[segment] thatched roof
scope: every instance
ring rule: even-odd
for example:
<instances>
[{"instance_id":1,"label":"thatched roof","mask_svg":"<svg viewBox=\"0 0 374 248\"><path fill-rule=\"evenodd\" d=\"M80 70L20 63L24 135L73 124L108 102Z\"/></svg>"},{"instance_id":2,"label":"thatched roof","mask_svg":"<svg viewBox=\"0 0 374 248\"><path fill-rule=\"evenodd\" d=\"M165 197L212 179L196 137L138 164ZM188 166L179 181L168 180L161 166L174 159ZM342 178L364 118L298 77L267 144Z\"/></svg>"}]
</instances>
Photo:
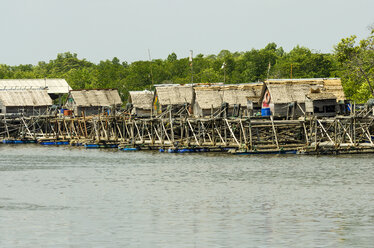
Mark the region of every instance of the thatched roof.
<instances>
[{"instance_id":1,"label":"thatched roof","mask_svg":"<svg viewBox=\"0 0 374 248\"><path fill-rule=\"evenodd\" d=\"M271 98L271 102L277 104L295 102L293 101L301 102L305 102L306 95L307 95L314 89L319 89L319 92L324 93L329 93L334 95L337 100L344 100L345 98L344 92L341 84L341 80L336 78L326 79L320 78L315 79L270 79L266 81L261 93L260 102L262 99L267 88L270 92ZM328 96L323 94L318 97Z\"/></svg>"},{"instance_id":2,"label":"thatched roof","mask_svg":"<svg viewBox=\"0 0 374 248\"><path fill-rule=\"evenodd\" d=\"M331 93L335 95L338 101L342 100L346 100L344 92L341 81L341 79L337 78L332 78L328 79L325 79L323 80L324 86L325 91Z\"/></svg>"},{"instance_id":3,"label":"thatched roof","mask_svg":"<svg viewBox=\"0 0 374 248\"><path fill-rule=\"evenodd\" d=\"M196 97L195 102L203 109L208 109L212 107L215 108L220 106L224 101L230 105L238 104L245 105L247 104L247 100L250 100L254 102L258 102L260 97L262 87L262 83L251 83L249 84L228 85L218 86L213 86L195 87L195 91Z\"/></svg>"},{"instance_id":4,"label":"thatched roof","mask_svg":"<svg viewBox=\"0 0 374 248\"><path fill-rule=\"evenodd\" d=\"M149 90L145 90L143 91L131 91L129 92L130 96L129 98L129 102L133 104L134 107L144 109L151 109L153 105L154 96L154 92L148 91Z\"/></svg>"},{"instance_id":5,"label":"thatched roof","mask_svg":"<svg viewBox=\"0 0 374 248\"><path fill-rule=\"evenodd\" d=\"M326 92L318 92L314 93L310 93L306 95L307 98L314 101L315 100L332 100L332 99L336 100L337 98L334 94Z\"/></svg>"},{"instance_id":6,"label":"thatched roof","mask_svg":"<svg viewBox=\"0 0 374 248\"><path fill-rule=\"evenodd\" d=\"M7 90L5 91L0 91L0 101L2 105L7 106L51 106L52 104L52 100L48 94L47 91L43 90Z\"/></svg>"},{"instance_id":7,"label":"thatched roof","mask_svg":"<svg viewBox=\"0 0 374 248\"><path fill-rule=\"evenodd\" d=\"M158 100L158 102L162 105L177 105L181 104L188 103L192 104L193 98L193 86L175 85L160 86L162 85L156 87L156 92Z\"/></svg>"},{"instance_id":8,"label":"thatched roof","mask_svg":"<svg viewBox=\"0 0 374 248\"><path fill-rule=\"evenodd\" d=\"M223 96L223 101L229 103L230 105L237 104L245 105L247 104L247 100L251 100L253 102L258 102L260 96L263 83L249 83L251 84L231 85L222 86Z\"/></svg>"},{"instance_id":9,"label":"thatched roof","mask_svg":"<svg viewBox=\"0 0 374 248\"><path fill-rule=\"evenodd\" d=\"M211 107L216 108L220 107L223 102L223 95L221 90L220 92L220 87L218 86L214 86L210 87L195 87L195 93L196 97L195 99L195 103L198 104L201 109L210 109Z\"/></svg>"},{"instance_id":10,"label":"thatched roof","mask_svg":"<svg viewBox=\"0 0 374 248\"><path fill-rule=\"evenodd\" d=\"M121 99L116 89L98 89L94 90L74 90L70 91L70 95L69 98L72 98L77 106L83 107L100 106L104 106L121 105L122 103Z\"/></svg>"},{"instance_id":11,"label":"thatched roof","mask_svg":"<svg viewBox=\"0 0 374 248\"><path fill-rule=\"evenodd\" d=\"M63 94L68 93L71 89L71 88L68 84L65 79L0 79L0 90L35 90L46 89L49 94Z\"/></svg>"}]
</instances>

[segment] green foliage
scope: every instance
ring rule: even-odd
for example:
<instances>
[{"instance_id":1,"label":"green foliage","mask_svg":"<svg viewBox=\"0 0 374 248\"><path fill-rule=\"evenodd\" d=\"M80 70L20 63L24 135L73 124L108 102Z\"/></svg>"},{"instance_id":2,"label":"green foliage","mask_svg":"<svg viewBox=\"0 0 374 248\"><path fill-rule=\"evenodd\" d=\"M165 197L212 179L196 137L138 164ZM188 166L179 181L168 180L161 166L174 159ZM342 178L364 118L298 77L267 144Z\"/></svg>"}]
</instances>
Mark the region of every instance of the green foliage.
<instances>
[{"instance_id":1,"label":"green foliage","mask_svg":"<svg viewBox=\"0 0 374 248\"><path fill-rule=\"evenodd\" d=\"M374 28L371 28L371 34L365 39L364 39L359 42L356 41L357 37L353 36L343 39L334 47L335 51L335 56L341 68L340 74L343 79L345 92L353 100L360 102L364 102L374 96Z\"/></svg>"},{"instance_id":2,"label":"green foliage","mask_svg":"<svg viewBox=\"0 0 374 248\"><path fill-rule=\"evenodd\" d=\"M198 54L193 59L193 77L195 83L206 83L223 82L225 77L227 83L244 83L262 81L268 78L297 78L342 77L344 90L348 98L361 102L366 101L373 93L374 69L374 28L371 34L367 39L357 42L355 36L345 38L334 47L335 51L331 54L325 54L313 51L305 47L295 46L290 52L285 52L283 48L278 46L273 42L268 44L262 49L254 49L244 52L231 52L227 50L222 50L216 55L208 55ZM65 52L57 55L56 59L46 62L42 61L35 65L25 65L11 66L0 64L0 78L65 78L73 89L114 88L118 89L123 100L127 99L129 91L134 90L152 89L153 84L168 83L186 84L191 82L191 66L188 58L178 58L175 53L171 53L165 60L161 59L150 61L137 61L132 63L122 62L116 57L110 60L101 61L97 64L81 59L75 53Z\"/></svg>"},{"instance_id":3,"label":"green foliage","mask_svg":"<svg viewBox=\"0 0 374 248\"><path fill-rule=\"evenodd\" d=\"M275 78L318 78L331 77L331 74L333 62L332 63L333 58L329 54L313 53L310 49L303 47L297 46L288 53L280 52L282 55L281 59L278 60L272 72L272 76ZM291 73L291 66L292 68L292 76Z\"/></svg>"}]
</instances>

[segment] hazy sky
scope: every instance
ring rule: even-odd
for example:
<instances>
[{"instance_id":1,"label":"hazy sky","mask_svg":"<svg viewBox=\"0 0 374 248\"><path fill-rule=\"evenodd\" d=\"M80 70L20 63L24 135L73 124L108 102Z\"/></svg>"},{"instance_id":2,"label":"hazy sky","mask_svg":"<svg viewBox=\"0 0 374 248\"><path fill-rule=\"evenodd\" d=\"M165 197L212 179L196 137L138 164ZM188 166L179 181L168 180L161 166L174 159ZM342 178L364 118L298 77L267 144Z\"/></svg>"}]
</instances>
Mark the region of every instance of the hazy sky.
<instances>
[{"instance_id":1,"label":"hazy sky","mask_svg":"<svg viewBox=\"0 0 374 248\"><path fill-rule=\"evenodd\" d=\"M195 54L216 54L223 49L233 51L247 51L253 48L263 48L270 42L274 42L288 51L297 45L305 46L316 51L331 52L333 47L341 38L356 34L360 39L369 35L368 26L374 23L374 0L231 0L62 0L0 0L0 63L14 65L31 63L35 64L39 61L47 61L56 58L56 54L69 51L77 53L79 57L95 62L116 57L123 61L148 60L148 49L150 49L152 58L165 58L174 51L179 57L188 57L191 48Z\"/></svg>"}]
</instances>

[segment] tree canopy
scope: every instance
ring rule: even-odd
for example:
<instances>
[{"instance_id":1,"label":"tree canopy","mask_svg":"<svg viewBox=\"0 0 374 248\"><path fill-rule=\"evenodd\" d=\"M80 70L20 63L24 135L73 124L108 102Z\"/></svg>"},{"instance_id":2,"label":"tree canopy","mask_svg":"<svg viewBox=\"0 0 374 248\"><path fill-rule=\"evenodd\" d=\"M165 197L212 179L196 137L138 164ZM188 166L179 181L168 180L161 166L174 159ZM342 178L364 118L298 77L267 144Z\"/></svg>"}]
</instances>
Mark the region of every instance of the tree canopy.
<instances>
[{"instance_id":1,"label":"tree canopy","mask_svg":"<svg viewBox=\"0 0 374 248\"><path fill-rule=\"evenodd\" d=\"M216 55L208 55L198 54L193 59L193 77L194 83L211 83L215 82L238 83L245 83L261 81L271 78L312 78L341 77L344 89L347 97L358 102L363 102L374 95L374 28L371 28L371 32L368 37L358 42L355 36L344 38L335 46L333 53L322 53L297 45L290 52L285 52L283 48L272 42L261 49L253 49L243 52L231 52L227 50L222 50ZM96 64L80 58L75 53L66 52L57 55L56 59L45 62L40 62L36 65L24 65L12 66L0 64L0 79L35 78L65 78L73 89L114 88L118 89L123 100L127 99L129 91L148 89L152 88L153 84L168 83L186 84L191 82L191 67L189 58L178 58L174 52L168 55L166 59L157 59L150 61L122 62L116 57L109 60L101 61Z\"/></svg>"},{"instance_id":2,"label":"tree canopy","mask_svg":"<svg viewBox=\"0 0 374 248\"><path fill-rule=\"evenodd\" d=\"M346 92L346 94L356 101L361 102L365 101L369 98L374 96L374 27L372 27L370 35L367 38L357 42L357 37L353 36L343 39L334 47L335 53L335 57L341 67L340 75L343 80L343 86Z\"/></svg>"}]
</instances>

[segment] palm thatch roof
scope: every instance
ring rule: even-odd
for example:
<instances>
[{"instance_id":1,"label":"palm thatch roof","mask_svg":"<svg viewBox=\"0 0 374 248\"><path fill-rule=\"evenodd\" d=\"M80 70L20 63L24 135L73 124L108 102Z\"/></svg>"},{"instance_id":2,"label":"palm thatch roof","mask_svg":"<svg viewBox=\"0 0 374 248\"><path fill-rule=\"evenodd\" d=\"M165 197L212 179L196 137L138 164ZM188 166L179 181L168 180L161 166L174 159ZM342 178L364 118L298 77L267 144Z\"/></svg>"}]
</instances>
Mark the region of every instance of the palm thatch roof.
<instances>
[{"instance_id":1,"label":"palm thatch roof","mask_svg":"<svg viewBox=\"0 0 374 248\"><path fill-rule=\"evenodd\" d=\"M251 100L252 102L256 102L259 100L262 88L263 83L249 83L251 84L232 85L228 85L222 86L223 97L223 101L229 103L230 105L237 104L245 105L247 104L247 100Z\"/></svg>"},{"instance_id":2,"label":"palm thatch roof","mask_svg":"<svg viewBox=\"0 0 374 248\"><path fill-rule=\"evenodd\" d=\"M187 103L192 104L193 100L194 93L192 85L184 86L186 85L171 85L163 86L159 85L161 86L156 86L156 92L158 100L158 102L162 105L178 105Z\"/></svg>"},{"instance_id":3,"label":"palm thatch roof","mask_svg":"<svg viewBox=\"0 0 374 248\"><path fill-rule=\"evenodd\" d=\"M214 86L210 87L195 87L195 93L196 97L195 99L195 103L198 104L201 109L205 109L216 108L220 107L223 102L223 95L221 90L220 92L220 86Z\"/></svg>"},{"instance_id":4,"label":"palm thatch roof","mask_svg":"<svg viewBox=\"0 0 374 248\"><path fill-rule=\"evenodd\" d=\"M337 100L345 100L345 97L342 85L341 84L341 80L337 78L318 78L314 79L270 79L264 82L264 86L261 93L260 101L262 101L266 90L269 90L271 97L271 102L277 104L288 103L297 101L298 102L305 102L306 95L307 95L313 90L317 90L322 93L329 93L334 95ZM318 97L331 97L331 95L322 94Z\"/></svg>"},{"instance_id":5,"label":"palm thatch roof","mask_svg":"<svg viewBox=\"0 0 374 248\"><path fill-rule=\"evenodd\" d=\"M195 87L196 103L203 109L216 108L220 106L225 102L231 105L237 104L246 105L248 99L254 102L258 102L261 94L262 83L250 83L248 84L227 85L219 86L209 86Z\"/></svg>"},{"instance_id":6,"label":"palm thatch roof","mask_svg":"<svg viewBox=\"0 0 374 248\"><path fill-rule=\"evenodd\" d=\"M29 107L35 106L33 107L40 106L51 106L52 104L52 100L48 94L46 90L8 90L4 91L0 91L0 103L4 106L31 106Z\"/></svg>"},{"instance_id":7,"label":"palm thatch roof","mask_svg":"<svg viewBox=\"0 0 374 248\"><path fill-rule=\"evenodd\" d=\"M149 90L145 90L143 91L130 91L129 94L130 94L129 98L129 102L132 103L133 107L144 109L151 109L153 105L154 96L154 92L148 91Z\"/></svg>"},{"instance_id":8,"label":"palm thatch roof","mask_svg":"<svg viewBox=\"0 0 374 248\"><path fill-rule=\"evenodd\" d=\"M337 98L334 94L326 92L313 92L308 94L305 96L309 99L314 101L315 100L332 100L332 99L336 100Z\"/></svg>"},{"instance_id":9,"label":"palm thatch roof","mask_svg":"<svg viewBox=\"0 0 374 248\"><path fill-rule=\"evenodd\" d=\"M323 80L323 84L324 86L325 92L331 93L335 95L338 101L345 100L347 100L346 99L341 81L341 79L339 78L328 78Z\"/></svg>"},{"instance_id":10,"label":"palm thatch roof","mask_svg":"<svg viewBox=\"0 0 374 248\"><path fill-rule=\"evenodd\" d=\"M122 102L118 92L116 89L97 89L93 90L74 90L70 91L70 95L69 98L72 98L77 106L83 107L100 106L108 106L117 105L117 106L122 104Z\"/></svg>"}]
</instances>

